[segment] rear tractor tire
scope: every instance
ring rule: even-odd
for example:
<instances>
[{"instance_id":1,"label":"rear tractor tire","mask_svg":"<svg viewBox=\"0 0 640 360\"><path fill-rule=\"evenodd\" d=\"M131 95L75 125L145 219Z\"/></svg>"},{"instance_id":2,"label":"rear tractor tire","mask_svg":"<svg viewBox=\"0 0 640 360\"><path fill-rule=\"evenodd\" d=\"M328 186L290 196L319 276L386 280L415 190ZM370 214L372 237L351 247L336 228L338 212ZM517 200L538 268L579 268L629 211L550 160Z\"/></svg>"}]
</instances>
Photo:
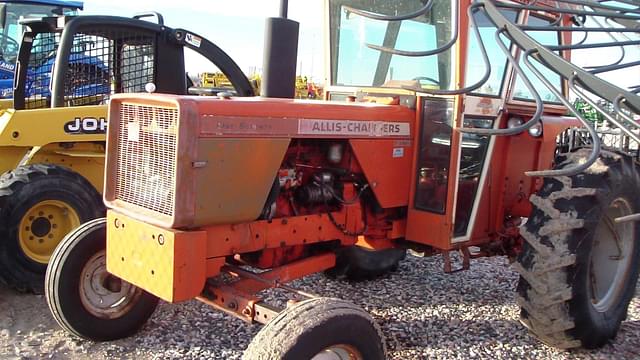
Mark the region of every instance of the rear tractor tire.
<instances>
[{"instance_id":1,"label":"rear tractor tire","mask_svg":"<svg viewBox=\"0 0 640 360\"><path fill-rule=\"evenodd\" d=\"M109 341L119 339L133 335L145 324L157 306L158 298L106 272L106 219L101 218L86 223L66 236L53 253L46 273L45 296L53 317L64 330L78 337L94 341Z\"/></svg>"},{"instance_id":2,"label":"rear tractor tire","mask_svg":"<svg viewBox=\"0 0 640 360\"><path fill-rule=\"evenodd\" d=\"M337 255L336 262L336 266L326 271L326 273L329 277L346 279L350 281L359 281L372 280L394 271L398 269L400 261L406 257L406 249L395 248L380 250L371 250L356 246L351 246L347 248L341 249Z\"/></svg>"},{"instance_id":3,"label":"rear tractor tire","mask_svg":"<svg viewBox=\"0 0 640 360\"><path fill-rule=\"evenodd\" d=\"M558 348L599 348L616 336L622 321L626 318L628 305L634 295L640 267L640 222L615 223L614 219L640 212L640 169L629 156L604 151L599 160L585 172L574 176L546 178L539 193L530 197L534 209L521 231L525 244L515 266L520 273L517 300L521 308L521 322L542 342ZM559 157L558 168L564 168L582 162L588 155L591 149L582 149Z\"/></svg>"},{"instance_id":4,"label":"rear tractor tire","mask_svg":"<svg viewBox=\"0 0 640 360\"><path fill-rule=\"evenodd\" d=\"M261 329L245 351L243 356L243 360L320 360L324 359L347 360L381 360L386 359L386 350L383 336L380 329L368 313L359 307L347 301L330 298L313 298L293 305L284 310L270 322Z\"/></svg>"},{"instance_id":5,"label":"rear tractor tire","mask_svg":"<svg viewBox=\"0 0 640 360\"><path fill-rule=\"evenodd\" d=\"M42 293L46 268L51 254L65 235L84 222L104 216L104 208L100 194L87 180L77 173L61 166L43 164L21 166L4 174L0 179L0 277L13 288L22 292Z\"/></svg>"}]
</instances>

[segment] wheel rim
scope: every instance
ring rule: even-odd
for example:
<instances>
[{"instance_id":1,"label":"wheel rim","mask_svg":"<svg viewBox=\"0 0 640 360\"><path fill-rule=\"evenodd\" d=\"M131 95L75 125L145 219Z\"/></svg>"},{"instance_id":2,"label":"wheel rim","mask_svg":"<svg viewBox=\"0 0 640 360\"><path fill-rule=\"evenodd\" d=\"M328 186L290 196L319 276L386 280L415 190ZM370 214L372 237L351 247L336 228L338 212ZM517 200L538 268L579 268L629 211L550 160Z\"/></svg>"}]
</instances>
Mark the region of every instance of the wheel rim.
<instances>
[{"instance_id":1,"label":"wheel rim","mask_svg":"<svg viewBox=\"0 0 640 360\"><path fill-rule=\"evenodd\" d=\"M625 289L627 274L631 264L635 235L635 222L629 222L616 224L613 219L623 216L632 214L632 209L628 201L622 198L617 198L612 202L596 228L593 247L591 253L589 277L592 303L596 311L605 312L616 306Z\"/></svg>"},{"instance_id":2,"label":"wheel rim","mask_svg":"<svg viewBox=\"0 0 640 360\"><path fill-rule=\"evenodd\" d=\"M142 292L139 288L108 273L106 269L106 254L104 250L91 257L81 272L80 291L81 302L86 310L96 317L106 319L115 319L127 314L136 303Z\"/></svg>"},{"instance_id":3,"label":"wheel rim","mask_svg":"<svg viewBox=\"0 0 640 360\"><path fill-rule=\"evenodd\" d=\"M349 345L343 344L334 345L325 349L313 357L311 360L360 360L364 359L361 353L354 347Z\"/></svg>"},{"instance_id":4,"label":"wheel rim","mask_svg":"<svg viewBox=\"0 0 640 360\"><path fill-rule=\"evenodd\" d=\"M47 264L55 248L62 239L72 230L80 225L80 218L77 212L70 206L62 201L54 200L46 200L38 203L29 209L22 218L19 225L19 232L18 234L20 247L23 252L29 259L42 264Z\"/></svg>"}]
</instances>

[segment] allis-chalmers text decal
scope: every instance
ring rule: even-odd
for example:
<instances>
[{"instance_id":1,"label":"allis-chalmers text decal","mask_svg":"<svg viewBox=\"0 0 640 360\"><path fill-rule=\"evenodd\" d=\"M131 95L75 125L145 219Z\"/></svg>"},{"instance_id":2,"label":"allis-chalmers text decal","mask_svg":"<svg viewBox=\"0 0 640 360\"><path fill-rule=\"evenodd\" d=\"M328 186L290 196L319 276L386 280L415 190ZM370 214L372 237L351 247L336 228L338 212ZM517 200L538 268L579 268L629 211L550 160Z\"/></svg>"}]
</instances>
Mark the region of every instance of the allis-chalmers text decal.
<instances>
[{"instance_id":1,"label":"allis-chalmers text decal","mask_svg":"<svg viewBox=\"0 0 640 360\"><path fill-rule=\"evenodd\" d=\"M324 137L328 136L365 138L370 137L389 137L406 138L410 136L410 124L405 122L354 120L286 118L281 119L246 117L239 117L208 115L204 115L200 124L200 131L202 135L223 136L257 136L278 137L282 136L289 137L301 136L306 137Z\"/></svg>"},{"instance_id":2,"label":"allis-chalmers text decal","mask_svg":"<svg viewBox=\"0 0 640 360\"><path fill-rule=\"evenodd\" d=\"M410 135L410 128L408 123L387 122L379 121L362 121L340 120L310 119L300 119L298 125L298 133L304 135L344 135L367 136L406 136Z\"/></svg>"}]
</instances>

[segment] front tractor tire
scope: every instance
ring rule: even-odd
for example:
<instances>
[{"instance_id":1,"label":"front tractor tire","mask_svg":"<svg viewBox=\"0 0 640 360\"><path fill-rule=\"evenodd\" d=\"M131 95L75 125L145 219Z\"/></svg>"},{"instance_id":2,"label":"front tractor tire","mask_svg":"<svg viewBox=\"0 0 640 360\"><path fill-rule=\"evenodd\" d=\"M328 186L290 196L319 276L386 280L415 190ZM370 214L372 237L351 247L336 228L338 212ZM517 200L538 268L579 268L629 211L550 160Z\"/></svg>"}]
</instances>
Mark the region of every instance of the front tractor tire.
<instances>
[{"instance_id":1,"label":"front tractor tire","mask_svg":"<svg viewBox=\"0 0 640 360\"><path fill-rule=\"evenodd\" d=\"M158 303L158 298L108 273L106 269L106 219L100 218L86 223L65 237L53 254L46 273L45 296L53 317L64 330L78 337L94 341L111 341L131 336L142 327L153 313Z\"/></svg>"},{"instance_id":2,"label":"front tractor tire","mask_svg":"<svg viewBox=\"0 0 640 360\"><path fill-rule=\"evenodd\" d=\"M640 172L637 164L628 156L604 151L599 160L585 172L574 176L545 178L541 190L530 198L534 209L520 233L526 242L515 266L520 273L517 300L521 308L521 321L538 339L551 346L565 349L578 347L591 348L601 347L614 338L627 314L627 309L634 294L640 267L640 222L615 223L614 219L640 212ZM588 155L591 149L582 149L559 157L558 168L564 168L582 162Z\"/></svg>"},{"instance_id":3,"label":"front tractor tire","mask_svg":"<svg viewBox=\"0 0 640 360\"><path fill-rule=\"evenodd\" d=\"M38 164L21 166L4 174L0 179L0 277L13 288L22 292L42 293L45 273L50 256L58 244L66 234L84 222L104 216L104 208L100 195L90 183L80 175L66 168L54 165Z\"/></svg>"},{"instance_id":4,"label":"front tractor tire","mask_svg":"<svg viewBox=\"0 0 640 360\"><path fill-rule=\"evenodd\" d=\"M313 298L295 304L284 310L276 317L261 329L243 354L243 360L296 360L303 359L318 360L322 359L379 360L386 359L386 350L383 336L380 329L368 313L356 305L346 301L332 298Z\"/></svg>"}]
</instances>

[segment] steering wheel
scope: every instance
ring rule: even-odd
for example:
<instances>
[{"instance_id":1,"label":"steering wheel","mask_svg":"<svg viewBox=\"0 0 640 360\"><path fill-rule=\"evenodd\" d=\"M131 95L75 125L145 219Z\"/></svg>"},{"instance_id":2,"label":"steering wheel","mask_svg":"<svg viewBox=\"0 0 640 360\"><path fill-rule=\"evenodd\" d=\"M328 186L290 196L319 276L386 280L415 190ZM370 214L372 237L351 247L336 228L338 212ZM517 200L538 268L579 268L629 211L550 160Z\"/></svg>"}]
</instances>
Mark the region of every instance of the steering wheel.
<instances>
[{"instance_id":1,"label":"steering wheel","mask_svg":"<svg viewBox=\"0 0 640 360\"><path fill-rule=\"evenodd\" d=\"M5 53L12 54L16 54L14 55L17 59L17 54L19 50L19 43L14 39L7 35L8 36L5 36L6 45L4 49L0 49L0 58L5 61L10 60L16 60L14 59L5 59Z\"/></svg>"},{"instance_id":2,"label":"steering wheel","mask_svg":"<svg viewBox=\"0 0 640 360\"><path fill-rule=\"evenodd\" d=\"M415 77L411 80L424 81L428 81L440 87L440 81L432 78L431 77L419 76L420 77Z\"/></svg>"}]
</instances>

